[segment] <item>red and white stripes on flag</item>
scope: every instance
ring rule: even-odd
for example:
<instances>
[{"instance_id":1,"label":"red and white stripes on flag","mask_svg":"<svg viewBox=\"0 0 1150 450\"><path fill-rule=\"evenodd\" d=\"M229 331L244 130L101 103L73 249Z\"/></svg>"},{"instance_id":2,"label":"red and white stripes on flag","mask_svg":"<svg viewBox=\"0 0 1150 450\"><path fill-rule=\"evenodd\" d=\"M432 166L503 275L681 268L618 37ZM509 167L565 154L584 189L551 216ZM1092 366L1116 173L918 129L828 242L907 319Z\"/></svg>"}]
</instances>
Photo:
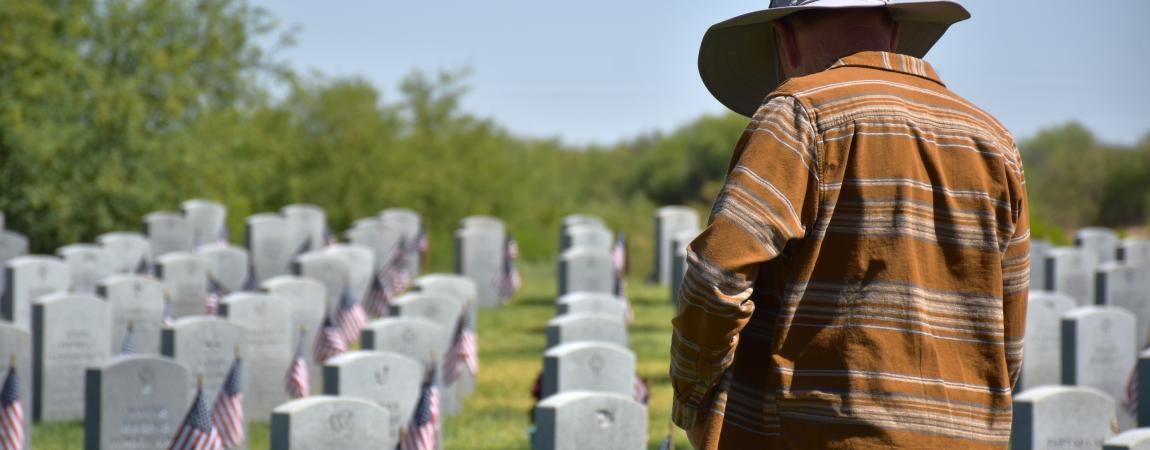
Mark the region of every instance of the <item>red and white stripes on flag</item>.
<instances>
[{"instance_id":1,"label":"red and white stripes on flag","mask_svg":"<svg viewBox=\"0 0 1150 450\"><path fill-rule=\"evenodd\" d=\"M646 405L648 402L650 394L647 382L636 373L633 378L634 394L635 401Z\"/></svg>"},{"instance_id":2,"label":"red and white stripes on flag","mask_svg":"<svg viewBox=\"0 0 1150 450\"><path fill-rule=\"evenodd\" d=\"M310 376L304 352L305 346L306 332L301 330L296 353L285 377L285 389L290 398L295 399L307 397L309 394Z\"/></svg>"},{"instance_id":3,"label":"red and white stripes on flag","mask_svg":"<svg viewBox=\"0 0 1150 450\"><path fill-rule=\"evenodd\" d=\"M219 306L223 298L227 293L220 283L215 280L214 277L209 277L208 282L207 293L204 300L205 306L205 315L214 316L219 314Z\"/></svg>"},{"instance_id":4,"label":"red and white stripes on flag","mask_svg":"<svg viewBox=\"0 0 1150 450\"><path fill-rule=\"evenodd\" d=\"M351 344L359 341L361 329L367 324L367 317L362 307L353 298L351 292L350 287L346 286L340 296L337 313L337 322L341 333L345 342Z\"/></svg>"},{"instance_id":5,"label":"red and white stripes on flag","mask_svg":"<svg viewBox=\"0 0 1150 450\"><path fill-rule=\"evenodd\" d=\"M513 236L509 235L505 241L504 256L504 264L497 282L500 299L505 302L511 299L517 293L521 286L521 277L516 264L519 254L517 243Z\"/></svg>"},{"instance_id":6,"label":"red and white stripes on flag","mask_svg":"<svg viewBox=\"0 0 1150 450\"><path fill-rule=\"evenodd\" d=\"M194 400L182 424L176 433L168 450L223 450L223 445L220 435L212 423L206 403L203 398L202 383L197 389Z\"/></svg>"},{"instance_id":7,"label":"red and white stripes on flag","mask_svg":"<svg viewBox=\"0 0 1150 450\"><path fill-rule=\"evenodd\" d=\"M440 421L439 408L439 396L438 387L435 382L435 375L434 370L423 384L421 391L421 396L411 421L407 428L400 446L401 450L436 450L437 448Z\"/></svg>"},{"instance_id":8,"label":"red and white stripes on flag","mask_svg":"<svg viewBox=\"0 0 1150 450\"><path fill-rule=\"evenodd\" d=\"M475 334L467 322L467 316L465 315L458 320L452 339L451 346L448 352L444 368L444 378L446 383L451 384L462 376L462 368L464 364L473 375L478 373L478 346Z\"/></svg>"},{"instance_id":9,"label":"red and white stripes on flag","mask_svg":"<svg viewBox=\"0 0 1150 450\"><path fill-rule=\"evenodd\" d=\"M364 308L367 313L373 316L380 317L385 317L389 315L389 298L383 280L383 276L382 272L372 276L372 282L368 292L364 299Z\"/></svg>"},{"instance_id":10,"label":"red and white stripes on flag","mask_svg":"<svg viewBox=\"0 0 1150 450\"><path fill-rule=\"evenodd\" d=\"M347 350L347 344L343 337L342 332L336 327L331 319L330 315L327 315L321 329L317 335L313 353L313 359L316 364L323 364L326 360Z\"/></svg>"},{"instance_id":11,"label":"red and white stripes on flag","mask_svg":"<svg viewBox=\"0 0 1150 450\"><path fill-rule=\"evenodd\" d=\"M24 418L22 404L19 394L19 382L14 364L9 367L8 372L0 389L0 450L25 450Z\"/></svg>"},{"instance_id":12,"label":"red and white stripes on flag","mask_svg":"<svg viewBox=\"0 0 1150 450\"><path fill-rule=\"evenodd\" d=\"M246 440L244 425L243 395L240 389L241 365L241 359L237 356L234 360L232 365L218 394L212 410L212 423L217 430L224 446L231 448L237 447Z\"/></svg>"}]
</instances>

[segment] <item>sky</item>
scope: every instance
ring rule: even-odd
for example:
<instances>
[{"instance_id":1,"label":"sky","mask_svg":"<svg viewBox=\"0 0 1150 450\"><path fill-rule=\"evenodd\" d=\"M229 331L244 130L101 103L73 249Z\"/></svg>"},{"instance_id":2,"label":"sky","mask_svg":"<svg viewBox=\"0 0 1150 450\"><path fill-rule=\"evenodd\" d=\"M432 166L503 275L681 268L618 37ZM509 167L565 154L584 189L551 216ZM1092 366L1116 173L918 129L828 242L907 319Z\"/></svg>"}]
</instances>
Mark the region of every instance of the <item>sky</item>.
<instances>
[{"instance_id":1,"label":"sky","mask_svg":"<svg viewBox=\"0 0 1150 450\"><path fill-rule=\"evenodd\" d=\"M541 0L505 0L481 2L472 0L249 0L266 9L285 26L299 26L296 45L277 54L296 68L330 77L356 76L370 81L383 92L384 101L396 101L399 81L413 71L471 70L465 83L471 88L462 105L469 112L492 119L518 135L555 138L574 144L608 144L654 131L669 131L705 114L720 114L727 110L709 94L698 76L696 61L700 38L711 24L768 6L769 0L584 0L570 3ZM1078 120L1105 142L1130 145L1150 133L1150 0L964 0L973 18L954 25L926 57L949 87L1000 119L1021 140L1044 128Z\"/></svg>"}]
</instances>

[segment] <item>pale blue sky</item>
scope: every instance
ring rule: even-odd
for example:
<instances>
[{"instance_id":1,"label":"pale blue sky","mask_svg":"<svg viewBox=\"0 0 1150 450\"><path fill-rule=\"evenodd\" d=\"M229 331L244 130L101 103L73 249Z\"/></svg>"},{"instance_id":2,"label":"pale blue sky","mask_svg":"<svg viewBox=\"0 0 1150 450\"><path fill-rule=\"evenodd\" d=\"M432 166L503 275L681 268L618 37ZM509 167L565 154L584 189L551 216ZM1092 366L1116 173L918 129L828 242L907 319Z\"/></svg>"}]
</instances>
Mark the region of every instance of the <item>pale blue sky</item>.
<instances>
[{"instance_id":1,"label":"pale blue sky","mask_svg":"<svg viewBox=\"0 0 1150 450\"><path fill-rule=\"evenodd\" d=\"M711 24L742 13L764 8L770 1L632 0L559 2L540 0L475 1L251 0L271 11L282 23L302 26L296 46L280 54L299 69L316 70L328 76L358 76L369 80L383 91L385 100L395 100L398 81L415 68L430 71L471 67L470 92L464 103L466 110L492 118L519 135L560 138L571 143L609 143L653 130L669 130L703 114L726 111L703 87L695 67L700 36ZM1081 121L1107 142L1132 143L1150 132L1150 0L965 0L974 18L954 26L927 57L950 87L998 117L1019 137L1029 137L1041 128L1073 120Z\"/></svg>"}]
</instances>

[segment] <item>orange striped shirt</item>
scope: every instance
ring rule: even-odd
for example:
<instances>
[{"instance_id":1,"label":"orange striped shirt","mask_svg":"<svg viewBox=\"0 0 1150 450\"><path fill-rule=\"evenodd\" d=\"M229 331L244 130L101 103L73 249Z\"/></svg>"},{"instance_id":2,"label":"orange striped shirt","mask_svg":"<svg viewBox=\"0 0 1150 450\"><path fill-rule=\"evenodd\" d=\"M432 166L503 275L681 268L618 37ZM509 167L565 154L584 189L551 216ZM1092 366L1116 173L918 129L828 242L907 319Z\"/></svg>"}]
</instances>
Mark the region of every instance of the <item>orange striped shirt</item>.
<instances>
[{"instance_id":1,"label":"orange striped shirt","mask_svg":"<svg viewBox=\"0 0 1150 450\"><path fill-rule=\"evenodd\" d=\"M727 180L714 205L708 226L690 246L672 342L670 371L675 393L673 419L684 429L701 420L717 425L707 440L707 448L1005 448L1011 426L1011 393L1019 372L1029 272L1029 230L1022 162L1009 132L992 117L946 88L926 61L894 53L864 52L842 58L822 72L788 80L767 98L750 122L735 150Z\"/></svg>"}]
</instances>

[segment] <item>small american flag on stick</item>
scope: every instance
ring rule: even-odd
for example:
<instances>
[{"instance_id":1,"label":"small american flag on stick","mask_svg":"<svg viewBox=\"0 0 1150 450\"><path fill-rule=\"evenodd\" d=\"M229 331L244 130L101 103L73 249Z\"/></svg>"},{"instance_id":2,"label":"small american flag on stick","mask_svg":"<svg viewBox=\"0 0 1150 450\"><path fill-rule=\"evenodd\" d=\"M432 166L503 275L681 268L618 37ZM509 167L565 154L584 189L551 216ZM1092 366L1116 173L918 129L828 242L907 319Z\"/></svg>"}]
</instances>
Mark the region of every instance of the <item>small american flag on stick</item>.
<instances>
[{"instance_id":1,"label":"small american flag on stick","mask_svg":"<svg viewBox=\"0 0 1150 450\"><path fill-rule=\"evenodd\" d=\"M235 358L220 389L212 410L212 423L218 431L224 446L231 448L237 447L246 440L244 425L243 395L240 388L241 366L241 360L238 346Z\"/></svg>"},{"instance_id":2,"label":"small american flag on stick","mask_svg":"<svg viewBox=\"0 0 1150 450\"><path fill-rule=\"evenodd\" d=\"M314 356L313 360L318 364L323 364L328 358L342 353L347 350L347 344L344 340L341 331L337 328L329 315L326 315L321 330L317 335L314 350Z\"/></svg>"},{"instance_id":3,"label":"small american flag on stick","mask_svg":"<svg viewBox=\"0 0 1150 450\"><path fill-rule=\"evenodd\" d=\"M301 327L296 353L285 377L286 391L291 398L296 399L309 396L310 376L304 352L305 350L306 328Z\"/></svg>"},{"instance_id":4,"label":"small american flag on stick","mask_svg":"<svg viewBox=\"0 0 1150 450\"><path fill-rule=\"evenodd\" d=\"M127 330L122 341L119 355L130 355L135 353L135 340L134 321L129 320L127 324Z\"/></svg>"},{"instance_id":5,"label":"small american flag on stick","mask_svg":"<svg viewBox=\"0 0 1150 450\"><path fill-rule=\"evenodd\" d=\"M19 383L16 371L16 358L14 353L11 357L11 362L2 386L0 390L0 449L7 450L23 450L25 447L24 420L22 404L19 394Z\"/></svg>"},{"instance_id":6,"label":"small american flag on stick","mask_svg":"<svg viewBox=\"0 0 1150 450\"><path fill-rule=\"evenodd\" d=\"M345 342L352 344L359 341L360 335L360 330L367 324L367 317L362 307L353 299L350 287L345 285L344 289L340 296L337 314L337 321Z\"/></svg>"},{"instance_id":7,"label":"small american flag on stick","mask_svg":"<svg viewBox=\"0 0 1150 450\"><path fill-rule=\"evenodd\" d=\"M422 386L420 399L414 413L401 442L401 450L436 450L438 441L439 425L439 396L438 387L435 380L435 373L433 369L428 375Z\"/></svg>"},{"instance_id":8,"label":"small american flag on stick","mask_svg":"<svg viewBox=\"0 0 1150 450\"><path fill-rule=\"evenodd\" d=\"M196 395L182 424L176 433L168 450L222 450L223 444L220 435L212 423L209 411L203 396L203 376L201 375L198 380Z\"/></svg>"}]
</instances>

